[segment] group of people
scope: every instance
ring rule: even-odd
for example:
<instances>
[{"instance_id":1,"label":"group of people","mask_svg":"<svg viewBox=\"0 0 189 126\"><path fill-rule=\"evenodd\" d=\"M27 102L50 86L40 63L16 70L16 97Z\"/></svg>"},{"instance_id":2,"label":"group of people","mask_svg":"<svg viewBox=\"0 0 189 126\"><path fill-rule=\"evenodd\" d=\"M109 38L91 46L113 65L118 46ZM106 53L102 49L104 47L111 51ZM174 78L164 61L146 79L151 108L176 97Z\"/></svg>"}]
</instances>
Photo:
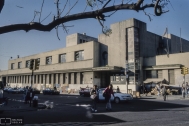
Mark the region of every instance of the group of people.
<instances>
[{"instance_id":1,"label":"group of people","mask_svg":"<svg viewBox=\"0 0 189 126\"><path fill-rule=\"evenodd\" d=\"M23 103L28 104L29 103L31 107L32 100L34 96L34 93L32 88L30 87L26 87L24 95L24 100L25 102Z\"/></svg>"},{"instance_id":2,"label":"group of people","mask_svg":"<svg viewBox=\"0 0 189 126\"><path fill-rule=\"evenodd\" d=\"M111 103L111 96L112 94L114 98L113 87L111 83L103 92L103 96L105 97L106 105L106 110L112 110ZM94 85L92 90L91 93L92 105L91 109L93 112L97 112L97 103L98 97L97 99L98 92L97 85ZM118 88L117 90L119 90Z\"/></svg>"}]
</instances>

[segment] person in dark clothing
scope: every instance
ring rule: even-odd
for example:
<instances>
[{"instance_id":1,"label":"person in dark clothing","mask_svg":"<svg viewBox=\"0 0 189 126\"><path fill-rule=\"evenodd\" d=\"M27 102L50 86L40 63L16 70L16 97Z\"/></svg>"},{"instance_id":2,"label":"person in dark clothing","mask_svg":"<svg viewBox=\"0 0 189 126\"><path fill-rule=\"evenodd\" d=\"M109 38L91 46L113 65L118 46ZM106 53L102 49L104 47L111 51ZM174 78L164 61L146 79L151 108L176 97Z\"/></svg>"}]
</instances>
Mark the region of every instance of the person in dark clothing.
<instances>
[{"instance_id":1,"label":"person in dark clothing","mask_svg":"<svg viewBox=\"0 0 189 126\"><path fill-rule=\"evenodd\" d=\"M112 94L114 98L115 97L113 91L113 87L111 83L104 91L105 95L106 94L105 98L106 104L106 110L112 110L111 103L111 96Z\"/></svg>"},{"instance_id":2,"label":"person in dark clothing","mask_svg":"<svg viewBox=\"0 0 189 126\"><path fill-rule=\"evenodd\" d=\"M56 92L57 89L55 85L54 89Z\"/></svg>"},{"instance_id":3,"label":"person in dark clothing","mask_svg":"<svg viewBox=\"0 0 189 126\"><path fill-rule=\"evenodd\" d=\"M28 93L29 94L29 98L30 108L31 106L34 95L33 90L31 88Z\"/></svg>"},{"instance_id":4,"label":"person in dark clothing","mask_svg":"<svg viewBox=\"0 0 189 126\"><path fill-rule=\"evenodd\" d=\"M97 104L96 104L98 99L97 98L98 93L97 86L97 85L94 85L92 91L90 92L92 101L92 108L91 108L93 112L97 112Z\"/></svg>"},{"instance_id":5,"label":"person in dark clothing","mask_svg":"<svg viewBox=\"0 0 189 126\"><path fill-rule=\"evenodd\" d=\"M166 101L166 89L165 85L163 86L162 87L162 93L164 101Z\"/></svg>"},{"instance_id":6,"label":"person in dark clothing","mask_svg":"<svg viewBox=\"0 0 189 126\"><path fill-rule=\"evenodd\" d=\"M24 98L25 100L25 104L27 104L29 99L28 87L26 87L25 92L24 96L25 95L24 97L26 98Z\"/></svg>"}]
</instances>

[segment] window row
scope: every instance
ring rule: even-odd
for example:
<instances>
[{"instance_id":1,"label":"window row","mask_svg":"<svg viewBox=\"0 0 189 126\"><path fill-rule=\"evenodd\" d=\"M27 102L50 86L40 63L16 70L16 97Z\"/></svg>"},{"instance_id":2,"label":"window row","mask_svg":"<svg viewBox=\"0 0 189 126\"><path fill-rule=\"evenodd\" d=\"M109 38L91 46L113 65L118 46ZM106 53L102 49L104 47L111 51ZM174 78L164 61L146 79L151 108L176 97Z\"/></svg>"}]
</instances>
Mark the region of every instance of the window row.
<instances>
[{"instance_id":1,"label":"window row","mask_svg":"<svg viewBox=\"0 0 189 126\"><path fill-rule=\"evenodd\" d=\"M75 61L79 61L84 60L84 50L79 50L81 51L76 51L74 55L74 57ZM66 62L66 53L62 54L59 54L59 63L63 63ZM47 58L46 56L46 65L51 64L52 64L52 56L48 56ZM26 66L24 67L29 68L30 66L30 60L27 60L26 62ZM22 62L18 62L18 68L17 66L18 69L22 68ZM15 63L11 63L11 69L15 69ZM40 58L38 58L39 64L40 62Z\"/></svg>"},{"instance_id":2,"label":"window row","mask_svg":"<svg viewBox=\"0 0 189 126\"><path fill-rule=\"evenodd\" d=\"M73 73L73 76L71 75L72 73L68 73L67 77L65 72L64 74L63 72L63 76L61 77L60 78L60 73L58 74L51 74L47 75L47 74L38 75L34 75L33 77L34 81L33 80L34 84L41 84L39 83L44 84L45 82L45 84L49 83L47 84L56 84L57 82L59 85L61 80L61 83L66 84L64 83L72 84L70 83L76 84L78 83L83 84L84 77L84 73ZM8 79L8 83L22 83L31 84L31 75L24 75L22 76L9 76Z\"/></svg>"}]
</instances>

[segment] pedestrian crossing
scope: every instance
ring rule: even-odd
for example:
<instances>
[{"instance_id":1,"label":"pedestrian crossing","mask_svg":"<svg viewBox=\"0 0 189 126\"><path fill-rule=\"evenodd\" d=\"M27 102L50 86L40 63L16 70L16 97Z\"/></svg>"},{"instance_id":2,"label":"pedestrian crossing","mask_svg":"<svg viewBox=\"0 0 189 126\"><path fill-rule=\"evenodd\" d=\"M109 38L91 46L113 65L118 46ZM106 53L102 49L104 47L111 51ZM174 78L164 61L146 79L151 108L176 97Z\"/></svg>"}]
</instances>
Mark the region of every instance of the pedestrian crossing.
<instances>
[{"instance_id":1,"label":"pedestrian crossing","mask_svg":"<svg viewBox=\"0 0 189 126\"><path fill-rule=\"evenodd\" d=\"M36 124L26 124L23 126L100 126L104 125L115 124L119 122L59 122L57 123L50 123Z\"/></svg>"}]
</instances>

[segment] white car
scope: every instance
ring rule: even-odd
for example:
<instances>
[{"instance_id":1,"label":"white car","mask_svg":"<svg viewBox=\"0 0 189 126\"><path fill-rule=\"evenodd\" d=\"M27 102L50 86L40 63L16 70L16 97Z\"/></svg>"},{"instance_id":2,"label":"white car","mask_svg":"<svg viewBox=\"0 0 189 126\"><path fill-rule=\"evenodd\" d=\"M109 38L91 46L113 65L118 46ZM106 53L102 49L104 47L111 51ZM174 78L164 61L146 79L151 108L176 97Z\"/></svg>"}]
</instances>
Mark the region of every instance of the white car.
<instances>
[{"instance_id":1,"label":"white car","mask_svg":"<svg viewBox=\"0 0 189 126\"><path fill-rule=\"evenodd\" d=\"M115 88L114 91L113 89L114 95L115 96L114 98L112 94L111 97L111 101L114 101L116 103L120 103L122 101L129 101L133 99L132 95L126 93L116 92ZM105 100L105 97L103 97L103 93L105 89L106 88L102 88L98 90L98 100L102 101Z\"/></svg>"}]
</instances>

